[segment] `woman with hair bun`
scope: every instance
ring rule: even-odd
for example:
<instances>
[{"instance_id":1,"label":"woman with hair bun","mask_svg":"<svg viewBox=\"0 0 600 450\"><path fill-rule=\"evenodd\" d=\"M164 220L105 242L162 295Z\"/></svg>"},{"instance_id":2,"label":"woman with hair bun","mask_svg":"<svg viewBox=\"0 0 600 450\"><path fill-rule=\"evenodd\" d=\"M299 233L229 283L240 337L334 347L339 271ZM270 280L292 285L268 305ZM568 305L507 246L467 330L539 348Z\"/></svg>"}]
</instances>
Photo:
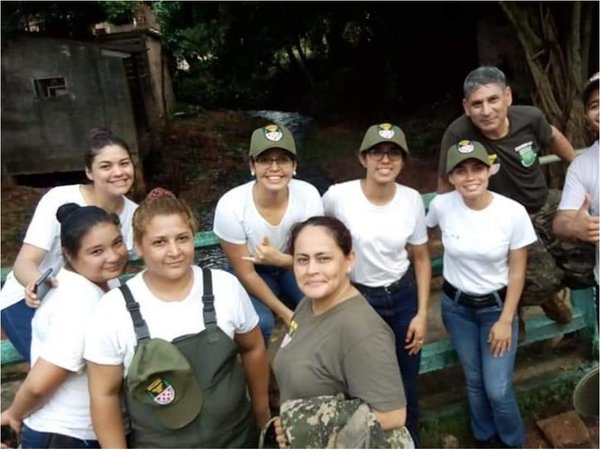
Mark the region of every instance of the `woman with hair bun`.
<instances>
[{"instance_id":1,"label":"woman with hair bun","mask_svg":"<svg viewBox=\"0 0 600 450\"><path fill-rule=\"evenodd\" d=\"M40 301L33 289L34 283L47 269L52 268L55 274L64 264L59 237L60 233L60 225L55 215L60 205L71 202L83 206L97 206L118 215L125 244L129 252L133 255L133 243L131 227L132 217L137 205L124 196L130 191L134 181L134 166L130 150L123 140L106 130L92 130L89 146L84 155L85 173L91 183L61 186L53 188L44 195L38 204L13 267L0 293L1 320L2 328L8 338L26 360L30 361L31 333L31 321L35 307L39 306Z\"/></svg>"},{"instance_id":2,"label":"woman with hair bun","mask_svg":"<svg viewBox=\"0 0 600 450\"><path fill-rule=\"evenodd\" d=\"M55 217L61 226L60 239L65 265L57 274L57 286L49 291L40 307L36 310L32 323L32 367L9 408L1 414L1 423L22 432L21 448L99 448L91 423L87 377L83 355L85 334L90 322L92 308L109 289L108 282L121 274L127 262L127 252L119 227L119 216L95 206L80 206L72 202L59 207Z\"/></svg>"},{"instance_id":3,"label":"woman with hair bun","mask_svg":"<svg viewBox=\"0 0 600 450\"><path fill-rule=\"evenodd\" d=\"M194 243L195 221L189 206L169 192L161 189L152 191L137 209L133 220L134 240L137 251L143 258L146 269L106 295L94 311L94 322L88 330L84 355L88 362L89 384L93 425L103 448L123 448L127 444L134 448L257 448L259 427L269 420L268 392L269 366L257 316L245 291L233 274L220 270L202 269L194 265ZM131 432L128 443L121 406L122 395L126 401Z\"/></svg>"}]
</instances>

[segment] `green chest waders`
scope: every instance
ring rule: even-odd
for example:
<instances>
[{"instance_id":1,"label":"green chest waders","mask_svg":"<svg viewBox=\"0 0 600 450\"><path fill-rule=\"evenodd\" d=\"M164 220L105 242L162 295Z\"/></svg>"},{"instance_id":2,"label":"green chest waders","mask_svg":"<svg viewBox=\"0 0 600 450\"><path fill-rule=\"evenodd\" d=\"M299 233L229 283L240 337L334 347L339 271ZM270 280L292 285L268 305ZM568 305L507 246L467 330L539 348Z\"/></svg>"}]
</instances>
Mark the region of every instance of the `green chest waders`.
<instances>
[{"instance_id":1,"label":"green chest waders","mask_svg":"<svg viewBox=\"0 0 600 450\"><path fill-rule=\"evenodd\" d=\"M155 418L154 407L136 400L125 389L127 406L132 428L131 441L133 448L258 448L258 430L255 424L246 390L246 382L243 369L238 359L238 348L235 342L217 326L212 289L212 277L209 269L203 269L203 314L205 329L201 333L179 336L171 342L185 357L193 370L203 395L202 408L198 416L190 423L179 429L168 429ZM132 318L138 343L150 338L149 331L140 311L139 305L133 298L127 286L122 284L121 289L125 298L127 308Z\"/></svg>"}]
</instances>

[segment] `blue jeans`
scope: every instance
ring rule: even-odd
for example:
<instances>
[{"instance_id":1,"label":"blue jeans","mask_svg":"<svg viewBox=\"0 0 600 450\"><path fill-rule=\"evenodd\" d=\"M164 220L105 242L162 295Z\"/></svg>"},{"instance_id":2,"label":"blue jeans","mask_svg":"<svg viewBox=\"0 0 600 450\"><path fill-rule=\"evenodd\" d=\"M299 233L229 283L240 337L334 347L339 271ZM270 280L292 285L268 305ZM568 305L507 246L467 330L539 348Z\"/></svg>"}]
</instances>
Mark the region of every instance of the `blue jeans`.
<instances>
[{"instance_id":1,"label":"blue jeans","mask_svg":"<svg viewBox=\"0 0 600 450\"><path fill-rule=\"evenodd\" d=\"M27 306L24 299L2 310L0 315L2 329L10 341L23 357L26 362L30 361L30 354L32 335L32 327L31 323L35 310Z\"/></svg>"},{"instance_id":2,"label":"blue jeans","mask_svg":"<svg viewBox=\"0 0 600 450\"><path fill-rule=\"evenodd\" d=\"M412 436L417 447L420 439L419 427L418 380L421 356L421 352L411 356L405 348L405 340L410 322L418 311L418 303L416 283L412 269L409 269L398 289L391 293L375 293L367 288L358 288L375 310L390 327L393 331L395 336L396 352L407 402L407 418L406 425Z\"/></svg>"},{"instance_id":3,"label":"blue jeans","mask_svg":"<svg viewBox=\"0 0 600 450\"><path fill-rule=\"evenodd\" d=\"M454 300L443 294L442 301L442 320L462 364L466 380L472 431L476 440L485 441L498 437L507 447L516 448L523 446L525 442L524 426L512 385L514 365L518 342L518 320L516 314L512 323L512 342L510 350L501 357L492 356L488 339L490 330L502 313L502 304L498 299L498 305L479 309L474 309L459 304Z\"/></svg>"},{"instance_id":4,"label":"blue jeans","mask_svg":"<svg viewBox=\"0 0 600 450\"><path fill-rule=\"evenodd\" d=\"M99 449L100 446L97 440L83 440L55 433L41 432L34 430L23 424L21 435L21 448L27 449L56 448L89 449Z\"/></svg>"},{"instance_id":5,"label":"blue jeans","mask_svg":"<svg viewBox=\"0 0 600 450\"><path fill-rule=\"evenodd\" d=\"M262 265L255 265L255 270L268 286L275 295L293 309L294 309L304 296L298 287L295 277L291 271L278 267ZM259 326L263 334L266 345L268 343L274 327L275 318L272 312L262 301L255 297L250 295L253 306L259 317ZM232 268L228 269L233 272Z\"/></svg>"}]
</instances>

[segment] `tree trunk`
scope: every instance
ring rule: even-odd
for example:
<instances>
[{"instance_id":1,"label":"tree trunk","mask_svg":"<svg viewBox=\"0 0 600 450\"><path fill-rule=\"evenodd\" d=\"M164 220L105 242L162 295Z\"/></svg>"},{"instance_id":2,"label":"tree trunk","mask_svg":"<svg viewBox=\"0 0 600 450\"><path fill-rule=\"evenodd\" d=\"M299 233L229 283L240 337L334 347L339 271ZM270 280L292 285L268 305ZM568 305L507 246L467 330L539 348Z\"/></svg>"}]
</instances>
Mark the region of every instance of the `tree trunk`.
<instances>
[{"instance_id":1,"label":"tree trunk","mask_svg":"<svg viewBox=\"0 0 600 450\"><path fill-rule=\"evenodd\" d=\"M570 19L567 32L560 37L550 7L539 2L537 15L530 4L500 1L500 5L510 22L525 53L532 80L537 90L532 96L534 103L546 114L550 122L565 134L576 149L586 145L586 135L582 103L578 100L584 81L587 77L588 57L591 37L591 14L585 14L582 22L582 9L588 13L588 8L577 1L570 4ZM561 187L564 178L565 166L555 164L548 167L549 183L552 187Z\"/></svg>"}]
</instances>

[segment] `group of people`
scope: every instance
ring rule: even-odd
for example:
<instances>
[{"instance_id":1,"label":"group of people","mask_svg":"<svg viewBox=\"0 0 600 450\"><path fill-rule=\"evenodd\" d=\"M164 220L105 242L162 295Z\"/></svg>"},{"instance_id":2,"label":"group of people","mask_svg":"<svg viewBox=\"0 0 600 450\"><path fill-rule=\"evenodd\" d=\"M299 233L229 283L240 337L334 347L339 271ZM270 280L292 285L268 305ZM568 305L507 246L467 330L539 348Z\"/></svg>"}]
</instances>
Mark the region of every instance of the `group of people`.
<instances>
[{"instance_id":1,"label":"group of people","mask_svg":"<svg viewBox=\"0 0 600 450\"><path fill-rule=\"evenodd\" d=\"M252 180L225 193L216 205L214 229L229 263L227 271L194 266L195 219L188 205L168 191L155 188L138 206L125 197L135 177L128 145L108 131L97 131L85 159L89 184L52 188L39 203L12 271L1 293L3 331L32 366L10 407L2 413L1 423L21 432L23 448L258 447L259 431L272 425L274 443L282 448L304 442L299 435L325 417L288 417L285 412L302 410L303 401L349 406L339 398L356 400L362 407L344 412L354 429L329 430L328 442L356 432L357 423L370 424L361 434L377 433L397 448L419 447L418 379L421 351L426 340L431 274L427 232L439 227L444 245L442 319L465 371L473 436L481 447L520 447L525 443L524 429L512 384L519 329L518 310L530 292L545 309L550 316L563 322L564 297L557 293L565 286L593 285L599 281L595 256L574 276L578 284L568 285L568 261L552 256L552 219L555 211L537 157L544 146L571 164L553 227L557 237L598 245L598 141L578 159L567 139L534 107L511 106L513 96L500 69L482 66L468 74L464 84L464 115L450 125L442 140L438 192L426 212L420 193L395 181L411 155L405 134L396 124L382 123L368 127L357 152L365 177L331 186L322 197L311 184L294 178L298 164L295 140L287 128L273 123L252 132L248 159ZM598 136L598 76L587 83L583 100L589 124ZM131 255L141 256L145 269L123 284L117 281ZM271 364L266 352L277 316L286 327ZM271 370L279 390L282 416L271 418L269 388ZM51 289L43 299L37 297L35 280L51 266ZM366 410L372 420L352 420Z\"/></svg>"}]
</instances>

